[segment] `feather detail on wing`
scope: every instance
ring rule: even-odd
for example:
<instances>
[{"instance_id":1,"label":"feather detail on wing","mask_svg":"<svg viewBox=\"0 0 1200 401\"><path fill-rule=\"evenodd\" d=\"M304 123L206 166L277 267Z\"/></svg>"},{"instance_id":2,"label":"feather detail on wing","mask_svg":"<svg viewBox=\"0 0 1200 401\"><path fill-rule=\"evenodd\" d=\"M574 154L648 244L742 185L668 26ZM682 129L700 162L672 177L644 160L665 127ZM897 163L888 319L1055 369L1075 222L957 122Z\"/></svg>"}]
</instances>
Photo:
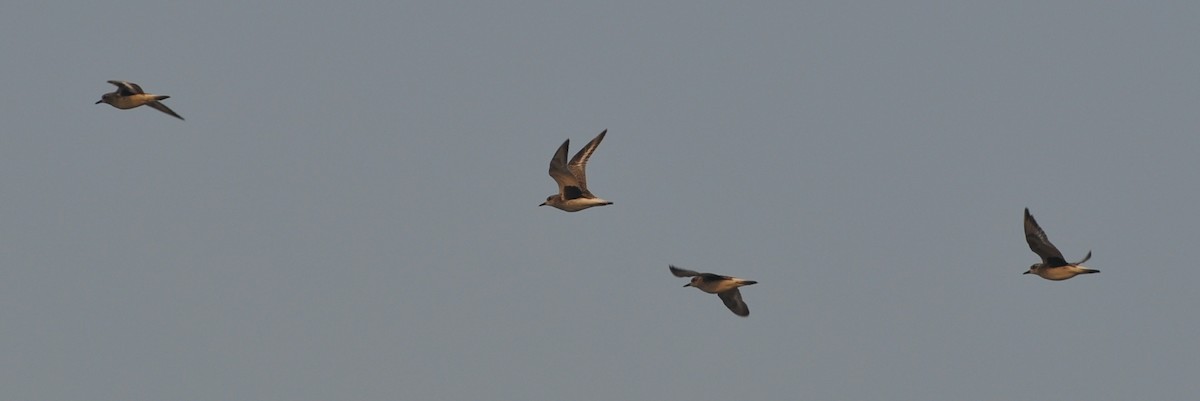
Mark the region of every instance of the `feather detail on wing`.
<instances>
[{"instance_id":1,"label":"feather detail on wing","mask_svg":"<svg viewBox=\"0 0 1200 401\"><path fill-rule=\"evenodd\" d=\"M731 290L723 292L717 294L727 307L734 313L739 316L745 317L749 315L749 310L747 304L743 301L739 290L735 288Z\"/></svg>"},{"instance_id":2,"label":"feather detail on wing","mask_svg":"<svg viewBox=\"0 0 1200 401\"><path fill-rule=\"evenodd\" d=\"M669 265L669 268L672 274L677 277L690 277L700 275L701 273L689 270L676 267L672 265Z\"/></svg>"},{"instance_id":3,"label":"feather detail on wing","mask_svg":"<svg viewBox=\"0 0 1200 401\"><path fill-rule=\"evenodd\" d=\"M118 89L118 94L121 96L129 96L135 94L140 94L144 93L141 87L137 84L131 82L125 81L109 80L108 83L115 85Z\"/></svg>"},{"instance_id":4,"label":"feather detail on wing","mask_svg":"<svg viewBox=\"0 0 1200 401\"><path fill-rule=\"evenodd\" d=\"M1027 209L1025 209L1024 228L1027 242L1033 252L1041 257L1044 264L1048 267L1062 266L1067 264L1061 252L1049 241L1047 236Z\"/></svg>"},{"instance_id":5,"label":"feather detail on wing","mask_svg":"<svg viewBox=\"0 0 1200 401\"><path fill-rule=\"evenodd\" d=\"M566 157L569 145L569 138L557 150L549 164L549 174L558 185L559 193L564 199L571 199L579 197L578 195L580 184L571 171L567 168ZM568 190L569 187L574 187L574 191Z\"/></svg>"},{"instance_id":6,"label":"feather detail on wing","mask_svg":"<svg viewBox=\"0 0 1200 401\"><path fill-rule=\"evenodd\" d=\"M177 118L181 120L185 119L179 115L172 110L168 107L160 102L156 100L148 103L149 106L155 109L172 116Z\"/></svg>"},{"instance_id":7,"label":"feather detail on wing","mask_svg":"<svg viewBox=\"0 0 1200 401\"><path fill-rule=\"evenodd\" d=\"M579 186L583 193L591 194L587 187L585 168L588 160L597 148L600 143L605 137L607 130L604 130L599 134L579 151L575 155L567 165L570 172L577 181Z\"/></svg>"}]
</instances>

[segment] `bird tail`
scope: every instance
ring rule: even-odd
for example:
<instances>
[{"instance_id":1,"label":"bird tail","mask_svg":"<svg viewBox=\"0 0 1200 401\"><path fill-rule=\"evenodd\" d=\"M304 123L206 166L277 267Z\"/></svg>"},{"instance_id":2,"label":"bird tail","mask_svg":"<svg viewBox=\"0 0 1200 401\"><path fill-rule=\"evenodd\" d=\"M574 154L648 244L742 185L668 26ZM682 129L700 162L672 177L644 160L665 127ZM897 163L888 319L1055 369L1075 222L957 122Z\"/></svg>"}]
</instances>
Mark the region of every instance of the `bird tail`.
<instances>
[{"instance_id":1,"label":"bird tail","mask_svg":"<svg viewBox=\"0 0 1200 401\"><path fill-rule=\"evenodd\" d=\"M171 96L165 95L156 95L155 98L155 100L164 100L169 98Z\"/></svg>"}]
</instances>

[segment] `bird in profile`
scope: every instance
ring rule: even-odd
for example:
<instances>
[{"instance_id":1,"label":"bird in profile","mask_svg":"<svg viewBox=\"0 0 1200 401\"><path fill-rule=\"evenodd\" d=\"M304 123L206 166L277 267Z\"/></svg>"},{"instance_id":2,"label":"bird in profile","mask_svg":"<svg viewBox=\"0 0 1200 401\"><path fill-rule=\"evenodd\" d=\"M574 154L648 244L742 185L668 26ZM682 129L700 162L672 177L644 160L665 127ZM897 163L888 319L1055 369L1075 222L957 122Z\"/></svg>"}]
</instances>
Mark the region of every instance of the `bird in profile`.
<instances>
[{"instance_id":1,"label":"bird in profile","mask_svg":"<svg viewBox=\"0 0 1200 401\"><path fill-rule=\"evenodd\" d=\"M164 100L169 98L169 96L163 95L146 94L138 84L126 81L109 80L107 82L116 86L117 90L113 92L103 94L101 99L94 104L107 103L119 109L129 109L145 105L182 120L185 119L159 101Z\"/></svg>"},{"instance_id":2,"label":"bird in profile","mask_svg":"<svg viewBox=\"0 0 1200 401\"><path fill-rule=\"evenodd\" d=\"M587 186L585 169L589 158L606 135L607 130L604 130L580 150L568 163L566 157L569 145L569 138L560 146L554 155L549 166L549 174L558 185L558 193L547 197L544 203L538 206L548 205L568 212L574 212L597 206L610 205L614 203L597 197L590 192Z\"/></svg>"},{"instance_id":3,"label":"bird in profile","mask_svg":"<svg viewBox=\"0 0 1200 401\"><path fill-rule=\"evenodd\" d=\"M1073 263L1068 263L1061 252L1049 241L1046 234L1038 224L1027 208L1024 212L1024 230L1027 242L1033 252L1041 257L1042 262L1033 264L1024 274L1035 274L1045 279L1057 281L1065 280L1080 274L1100 273L1099 270L1090 269L1081 265L1091 258L1091 251L1080 261Z\"/></svg>"},{"instance_id":4,"label":"bird in profile","mask_svg":"<svg viewBox=\"0 0 1200 401\"><path fill-rule=\"evenodd\" d=\"M743 300L738 287L756 284L756 281L746 280L739 278L708 273L704 273L678 268L670 264L669 268L672 274L677 277L691 277L690 282L683 287L694 287L706 293L716 294L731 311L738 316L747 317L749 313L748 306Z\"/></svg>"}]
</instances>

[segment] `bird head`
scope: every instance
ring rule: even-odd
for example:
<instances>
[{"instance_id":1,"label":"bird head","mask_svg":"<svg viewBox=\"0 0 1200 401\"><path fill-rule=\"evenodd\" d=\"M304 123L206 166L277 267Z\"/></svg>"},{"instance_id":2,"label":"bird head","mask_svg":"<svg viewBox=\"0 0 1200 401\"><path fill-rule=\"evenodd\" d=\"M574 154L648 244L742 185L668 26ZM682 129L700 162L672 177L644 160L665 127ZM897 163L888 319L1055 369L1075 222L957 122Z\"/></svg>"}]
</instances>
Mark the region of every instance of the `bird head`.
<instances>
[{"instance_id":1,"label":"bird head","mask_svg":"<svg viewBox=\"0 0 1200 401\"><path fill-rule=\"evenodd\" d=\"M1040 263L1036 263L1031 265L1027 271L1022 274L1036 274L1036 272L1037 268L1041 265Z\"/></svg>"}]
</instances>

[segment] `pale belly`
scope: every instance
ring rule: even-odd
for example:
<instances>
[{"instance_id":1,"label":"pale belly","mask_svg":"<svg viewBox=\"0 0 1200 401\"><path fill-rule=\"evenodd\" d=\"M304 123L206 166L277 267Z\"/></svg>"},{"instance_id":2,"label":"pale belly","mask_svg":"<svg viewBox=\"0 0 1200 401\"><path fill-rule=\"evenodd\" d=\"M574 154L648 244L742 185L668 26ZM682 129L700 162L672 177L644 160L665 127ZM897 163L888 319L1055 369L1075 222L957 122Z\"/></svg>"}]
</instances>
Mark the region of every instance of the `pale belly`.
<instances>
[{"instance_id":1,"label":"pale belly","mask_svg":"<svg viewBox=\"0 0 1200 401\"><path fill-rule=\"evenodd\" d=\"M129 109L144 105L156 100L152 95L138 94L140 95L134 95L116 98L110 102L111 105L119 109Z\"/></svg>"},{"instance_id":2,"label":"pale belly","mask_svg":"<svg viewBox=\"0 0 1200 401\"><path fill-rule=\"evenodd\" d=\"M602 206L611 204L612 203L598 198L576 198L578 199L573 199L553 205L555 207L568 212L574 212L597 206Z\"/></svg>"}]
</instances>

